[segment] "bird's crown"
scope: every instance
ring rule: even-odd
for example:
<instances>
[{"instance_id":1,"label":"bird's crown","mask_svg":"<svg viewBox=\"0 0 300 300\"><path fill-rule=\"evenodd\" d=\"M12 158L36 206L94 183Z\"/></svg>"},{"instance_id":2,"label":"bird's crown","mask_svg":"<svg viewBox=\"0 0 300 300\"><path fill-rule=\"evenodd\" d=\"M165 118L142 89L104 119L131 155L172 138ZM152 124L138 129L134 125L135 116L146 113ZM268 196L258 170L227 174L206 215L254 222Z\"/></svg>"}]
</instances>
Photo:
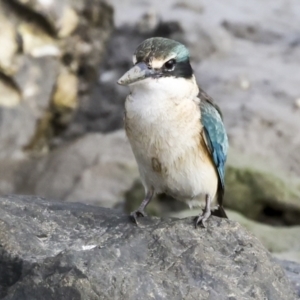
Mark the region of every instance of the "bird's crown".
<instances>
[{"instance_id":1,"label":"bird's crown","mask_svg":"<svg viewBox=\"0 0 300 300\"><path fill-rule=\"evenodd\" d=\"M141 61L151 62L155 61L163 63L170 59L176 59L177 62L181 62L189 59L189 52L187 48L182 44L176 41L166 38L158 37L154 37L145 40L138 46L134 54L134 63Z\"/></svg>"}]
</instances>

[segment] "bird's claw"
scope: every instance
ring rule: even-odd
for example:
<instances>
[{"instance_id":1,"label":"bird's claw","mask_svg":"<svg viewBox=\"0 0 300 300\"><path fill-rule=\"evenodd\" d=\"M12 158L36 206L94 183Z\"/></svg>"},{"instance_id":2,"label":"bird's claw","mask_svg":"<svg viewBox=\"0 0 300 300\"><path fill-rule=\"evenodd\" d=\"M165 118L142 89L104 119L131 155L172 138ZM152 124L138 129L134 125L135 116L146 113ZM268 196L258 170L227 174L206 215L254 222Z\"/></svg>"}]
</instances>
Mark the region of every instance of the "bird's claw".
<instances>
[{"instance_id":1,"label":"bird's claw","mask_svg":"<svg viewBox=\"0 0 300 300\"><path fill-rule=\"evenodd\" d=\"M206 226L206 221L207 221L211 214L211 212L209 211L204 211L203 214L195 218L195 227L196 229L198 225L202 225L205 229L207 225Z\"/></svg>"},{"instance_id":2,"label":"bird's claw","mask_svg":"<svg viewBox=\"0 0 300 300\"><path fill-rule=\"evenodd\" d=\"M143 217L147 216L145 212L142 210L137 210L133 211L130 215L130 217L131 221L137 224L138 224L137 220L139 217Z\"/></svg>"}]
</instances>

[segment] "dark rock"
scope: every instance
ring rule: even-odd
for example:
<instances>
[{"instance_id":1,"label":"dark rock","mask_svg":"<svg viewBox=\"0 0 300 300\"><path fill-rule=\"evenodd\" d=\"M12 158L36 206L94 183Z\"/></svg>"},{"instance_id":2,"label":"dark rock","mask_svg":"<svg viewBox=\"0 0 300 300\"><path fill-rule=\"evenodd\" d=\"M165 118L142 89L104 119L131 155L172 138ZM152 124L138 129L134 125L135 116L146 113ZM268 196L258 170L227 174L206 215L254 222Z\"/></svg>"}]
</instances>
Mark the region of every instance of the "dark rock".
<instances>
[{"instance_id":1,"label":"dark rock","mask_svg":"<svg viewBox=\"0 0 300 300\"><path fill-rule=\"evenodd\" d=\"M6 300L47 299L250 299L295 300L295 295L283 271L274 261L258 240L245 231L235 222L214 217L209 220L207 229L194 229L192 217L184 220L148 218L141 219L139 226L132 224L126 215L122 215L113 210L73 203L49 202L41 198L26 196L11 196L0 199L0 298Z\"/></svg>"}]
</instances>

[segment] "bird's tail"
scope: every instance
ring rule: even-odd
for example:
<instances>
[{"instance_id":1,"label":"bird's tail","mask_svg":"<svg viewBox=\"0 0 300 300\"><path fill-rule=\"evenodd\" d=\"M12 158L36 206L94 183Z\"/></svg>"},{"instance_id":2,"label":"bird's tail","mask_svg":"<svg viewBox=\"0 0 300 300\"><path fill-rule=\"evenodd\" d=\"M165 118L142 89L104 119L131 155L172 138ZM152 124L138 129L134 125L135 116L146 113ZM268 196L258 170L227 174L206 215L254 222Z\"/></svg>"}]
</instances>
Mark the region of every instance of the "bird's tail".
<instances>
[{"instance_id":1,"label":"bird's tail","mask_svg":"<svg viewBox=\"0 0 300 300\"><path fill-rule=\"evenodd\" d=\"M212 210L212 215L223 218L227 218L228 220L228 217L226 213L222 204L223 204L224 193L224 189L223 188L219 188L217 194L217 196L218 208L213 211Z\"/></svg>"},{"instance_id":2,"label":"bird's tail","mask_svg":"<svg viewBox=\"0 0 300 300\"><path fill-rule=\"evenodd\" d=\"M214 216L216 216L222 218L227 218L228 220L228 217L223 207L224 206L220 206L220 204L217 209L213 210L211 214Z\"/></svg>"}]
</instances>

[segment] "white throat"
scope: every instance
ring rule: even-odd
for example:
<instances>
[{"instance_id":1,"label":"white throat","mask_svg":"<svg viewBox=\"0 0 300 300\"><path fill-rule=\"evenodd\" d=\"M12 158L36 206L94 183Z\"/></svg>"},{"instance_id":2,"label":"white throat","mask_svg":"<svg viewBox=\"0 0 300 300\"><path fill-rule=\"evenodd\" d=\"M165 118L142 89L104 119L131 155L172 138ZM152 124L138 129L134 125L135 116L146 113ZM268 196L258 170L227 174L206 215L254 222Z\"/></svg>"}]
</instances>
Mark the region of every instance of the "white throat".
<instances>
[{"instance_id":1,"label":"white throat","mask_svg":"<svg viewBox=\"0 0 300 300\"><path fill-rule=\"evenodd\" d=\"M168 121L164 118L176 119L187 110L195 106L195 101L199 100L197 97L199 90L194 75L191 79L168 77L166 77L155 79L150 78L130 85L131 94L127 97L125 105L126 114L128 119L135 118L140 119L141 124L148 124L151 126L156 123L160 127L161 122ZM170 126L166 123L166 127Z\"/></svg>"},{"instance_id":2,"label":"white throat","mask_svg":"<svg viewBox=\"0 0 300 300\"><path fill-rule=\"evenodd\" d=\"M180 78L170 77L162 77L157 79L149 78L135 83L130 85L131 97L137 99L141 102L147 101L146 105L159 105L158 101L159 102L171 101L176 103L177 102L181 102L185 100L189 100L193 99L197 96L199 91L194 75L193 75L191 79Z\"/></svg>"}]
</instances>

